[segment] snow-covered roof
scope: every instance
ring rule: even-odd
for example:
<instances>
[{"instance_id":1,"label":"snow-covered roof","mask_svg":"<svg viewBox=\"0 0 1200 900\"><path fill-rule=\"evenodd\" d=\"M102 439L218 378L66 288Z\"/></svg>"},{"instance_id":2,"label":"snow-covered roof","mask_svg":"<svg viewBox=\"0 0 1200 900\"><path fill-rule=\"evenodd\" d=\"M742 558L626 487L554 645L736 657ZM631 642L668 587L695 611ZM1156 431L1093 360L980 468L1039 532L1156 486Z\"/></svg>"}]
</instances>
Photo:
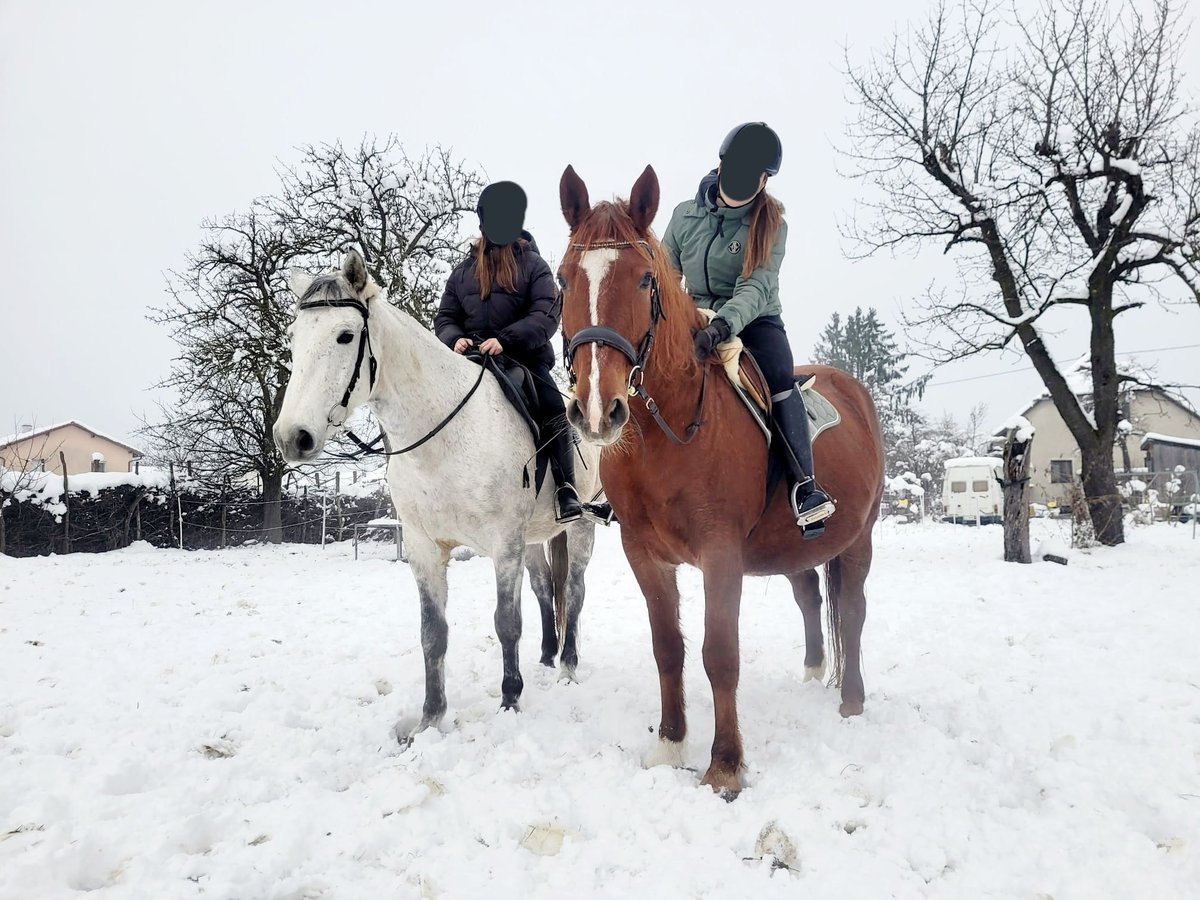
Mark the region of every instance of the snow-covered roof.
<instances>
[{"instance_id":1,"label":"snow-covered roof","mask_svg":"<svg viewBox=\"0 0 1200 900\"><path fill-rule=\"evenodd\" d=\"M0 449L15 443L48 434L53 431L73 425L95 437L101 438L128 449L138 456L145 456L142 451L121 440L89 427L76 420L70 420L56 424L0 437Z\"/></svg>"},{"instance_id":2,"label":"snow-covered roof","mask_svg":"<svg viewBox=\"0 0 1200 900\"><path fill-rule=\"evenodd\" d=\"M1148 443L1153 443L1166 444L1180 447L1200 449L1200 439L1188 438L1173 436L1150 432L1143 437L1139 445L1141 449L1145 449Z\"/></svg>"},{"instance_id":3,"label":"snow-covered roof","mask_svg":"<svg viewBox=\"0 0 1200 900\"><path fill-rule=\"evenodd\" d=\"M947 460L944 463L945 468L972 467L991 467L998 466L1003 464L1003 460L998 457L961 457Z\"/></svg>"}]
</instances>

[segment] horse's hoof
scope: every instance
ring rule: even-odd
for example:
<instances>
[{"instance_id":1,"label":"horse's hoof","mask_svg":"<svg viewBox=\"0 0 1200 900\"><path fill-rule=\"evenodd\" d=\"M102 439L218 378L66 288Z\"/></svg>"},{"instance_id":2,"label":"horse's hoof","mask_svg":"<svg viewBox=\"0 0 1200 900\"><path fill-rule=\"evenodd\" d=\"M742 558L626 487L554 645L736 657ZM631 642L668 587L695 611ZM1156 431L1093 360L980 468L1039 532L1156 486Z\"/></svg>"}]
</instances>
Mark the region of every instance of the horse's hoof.
<instances>
[{"instance_id":1,"label":"horse's hoof","mask_svg":"<svg viewBox=\"0 0 1200 900\"><path fill-rule=\"evenodd\" d=\"M736 771L731 771L724 767L718 768L715 764L710 766L701 783L710 787L716 793L728 802L736 799L742 789L742 783Z\"/></svg>"},{"instance_id":2,"label":"horse's hoof","mask_svg":"<svg viewBox=\"0 0 1200 900\"><path fill-rule=\"evenodd\" d=\"M393 731L401 749L408 749L418 734L430 728L439 728L443 717L440 715L435 717L422 717L415 725L412 719L401 720L396 725Z\"/></svg>"},{"instance_id":3,"label":"horse's hoof","mask_svg":"<svg viewBox=\"0 0 1200 900\"><path fill-rule=\"evenodd\" d=\"M502 700L501 711L510 711L518 713L521 711L519 704L519 698L506 698Z\"/></svg>"},{"instance_id":4,"label":"horse's hoof","mask_svg":"<svg viewBox=\"0 0 1200 900\"><path fill-rule=\"evenodd\" d=\"M842 717L845 718L861 715L864 709L864 704L862 700L843 700L839 707L839 711Z\"/></svg>"},{"instance_id":5,"label":"horse's hoof","mask_svg":"<svg viewBox=\"0 0 1200 900\"><path fill-rule=\"evenodd\" d=\"M543 654L540 660L540 664L551 669L555 667L555 658L553 652L548 654Z\"/></svg>"},{"instance_id":6,"label":"horse's hoof","mask_svg":"<svg viewBox=\"0 0 1200 900\"><path fill-rule=\"evenodd\" d=\"M558 683L578 683L575 667L564 664L560 668L558 678Z\"/></svg>"},{"instance_id":7,"label":"horse's hoof","mask_svg":"<svg viewBox=\"0 0 1200 900\"><path fill-rule=\"evenodd\" d=\"M651 768L659 766L669 766L673 768L684 768L684 758L685 742L668 740L660 737L643 758L643 764L645 768Z\"/></svg>"},{"instance_id":8,"label":"horse's hoof","mask_svg":"<svg viewBox=\"0 0 1200 900\"><path fill-rule=\"evenodd\" d=\"M826 675L826 665L823 660L819 666L806 666L804 670L803 682L816 681L824 682Z\"/></svg>"}]
</instances>

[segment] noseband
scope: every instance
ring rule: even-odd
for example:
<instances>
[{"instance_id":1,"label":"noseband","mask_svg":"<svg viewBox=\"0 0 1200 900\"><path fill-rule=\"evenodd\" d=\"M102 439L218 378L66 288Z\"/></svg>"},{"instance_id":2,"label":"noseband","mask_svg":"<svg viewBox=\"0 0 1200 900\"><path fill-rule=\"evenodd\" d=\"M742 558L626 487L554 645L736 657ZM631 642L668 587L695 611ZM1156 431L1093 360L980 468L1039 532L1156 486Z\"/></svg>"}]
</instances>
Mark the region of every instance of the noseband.
<instances>
[{"instance_id":1,"label":"noseband","mask_svg":"<svg viewBox=\"0 0 1200 900\"><path fill-rule=\"evenodd\" d=\"M652 274L650 288L650 324L637 349L626 338L611 327L599 325L585 327L568 340L564 332L564 361L570 378L570 390L574 392L577 382L573 364L574 352L585 344L596 344L612 347L625 356L632 366L626 384L626 395L639 397L663 432L676 444L689 444L693 439L700 426L706 390L708 367L704 365L698 408L693 422L688 426L685 439L678 437L662 417L659 407L643 386L644 367L653 345L657 324L666 319L662 304L658 278ZM653 260L654 254L653 246L647 241L614 241L597 241L591 244L573 243L568 246L571 251L583 251L598 249L629 249L639 245L644 246Z\"/></svg>"}]
</instances>

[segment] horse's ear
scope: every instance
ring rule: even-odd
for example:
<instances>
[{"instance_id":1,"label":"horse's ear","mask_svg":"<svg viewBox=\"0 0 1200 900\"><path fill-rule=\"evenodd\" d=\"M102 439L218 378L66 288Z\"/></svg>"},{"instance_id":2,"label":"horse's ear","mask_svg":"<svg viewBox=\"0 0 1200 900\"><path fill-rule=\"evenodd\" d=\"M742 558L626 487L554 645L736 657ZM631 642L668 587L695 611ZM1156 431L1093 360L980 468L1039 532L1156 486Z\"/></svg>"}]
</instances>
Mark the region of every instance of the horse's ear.
<instances>
[{"instance_id":1,"label":"horse's ear","mask_svg":"<svg viewBox=\"0 0 1200 900\"><path fill-rule=\"evenodd\" d=\"M343 275L355 291L361 292L367 286L368 275L363 258L356 250L350 250L344 256L341 269Z\"/></svg>"},{"instance_id":2,"label":"horse's ear","mask_svg":"<svg viewBox=\"0 0 1200 900\"><path fill-rule=\"evenodd\" d=\"M314 278L300 269L291 269L288 274L287 282L290 289L298 298L302 298L308 290Z\"/></svg>"},{"instance_id":3,"label":"horse's ear","mask_svg":"<svg viewBox=\"0 0 1200 900\"><path fill-rule=\"evenodd\" d=\"M560 181L560 204L565 219L570 229L574 230L583 218L591 210L587 188L583 181L577 174L570 164L565 169Z\"/></svg>"},{"instance_id":4,"label":"horse's ear","mask_svg":"<svg viewBox=\"0 0 1200 900\"><path fill-rule=\"evenodd\" d=\"M647 232L658 210L660 195L659 183L655 172L651 166L647 166L634 185L630 195L629 210L632 221L639 233Z\"/></svg>"}]
</instances>

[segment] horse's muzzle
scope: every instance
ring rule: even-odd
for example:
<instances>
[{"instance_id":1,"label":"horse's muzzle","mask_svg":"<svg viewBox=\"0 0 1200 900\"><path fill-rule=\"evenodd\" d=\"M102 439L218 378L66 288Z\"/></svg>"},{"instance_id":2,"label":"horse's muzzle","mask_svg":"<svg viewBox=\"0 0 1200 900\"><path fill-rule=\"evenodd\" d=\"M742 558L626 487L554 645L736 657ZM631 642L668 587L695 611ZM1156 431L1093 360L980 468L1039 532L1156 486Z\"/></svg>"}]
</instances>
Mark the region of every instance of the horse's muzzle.
<instances>
[{"instance_id":1,"label":"horse's muzzle","mask_svg":"<svg viewBox=\"0 0 1200 900\"><path fill-rule=\"evenodd\" d=\"M577 399L572 399L567 405L566 413L568 422L578 431L583 439L590 443L606 446L616 443L620 438L622 430L630 417L629 405L624 397L616 396L608 405L603 413L592 416L585 415Z\"/></svg>"},{"instance_id":2,"label":"horse's muzzle","mask_svg":"<svg viewBox=\"0 0 1200 900\"><path fill-rule=\"evenodd\" d=\"M317 439L311 431L301 427L282 429L276 425L273 434L276 444L285 460L290 464L296 464L309 462L319 455L322 448L318 446Z\"/></svg>"}]
</instances>

